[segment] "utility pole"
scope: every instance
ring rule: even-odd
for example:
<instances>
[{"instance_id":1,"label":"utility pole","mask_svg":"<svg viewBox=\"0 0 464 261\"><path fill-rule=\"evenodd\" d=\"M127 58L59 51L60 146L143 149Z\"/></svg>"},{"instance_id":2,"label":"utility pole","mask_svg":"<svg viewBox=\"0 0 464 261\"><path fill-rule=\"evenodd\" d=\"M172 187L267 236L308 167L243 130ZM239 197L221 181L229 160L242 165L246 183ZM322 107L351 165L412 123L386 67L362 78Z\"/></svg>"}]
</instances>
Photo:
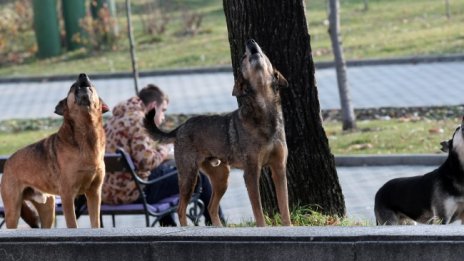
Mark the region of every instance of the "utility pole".
<instances>
[{"instance_id":1,"label":"utility pole","mask_svg":"<svg viewBox=\"0 0 464 261\"><path fill-rule=\"evenodd\" d=\"M330 9L329 18L329 33L331 40L335 63L339 93L340 97L341 104L342 122L342 129L345 130L356 129L356 118L351 100L350 92L348 84L347 75L346 62L343 54L343 50L341 42L340 31L339 0L329 0L329 11Z\"/></svg>"}]
</instances>

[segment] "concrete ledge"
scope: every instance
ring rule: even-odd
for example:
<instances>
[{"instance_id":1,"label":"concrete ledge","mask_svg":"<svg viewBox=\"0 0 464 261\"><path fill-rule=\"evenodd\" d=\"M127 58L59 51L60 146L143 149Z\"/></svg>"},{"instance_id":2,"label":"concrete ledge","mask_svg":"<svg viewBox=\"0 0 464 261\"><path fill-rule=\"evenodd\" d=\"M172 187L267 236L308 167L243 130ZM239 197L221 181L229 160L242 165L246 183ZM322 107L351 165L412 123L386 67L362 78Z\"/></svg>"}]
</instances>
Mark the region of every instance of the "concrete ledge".
<instances>
[{"instance_id":1,"label":"concrete ledge","mask_svg":"<svg viewBox=\"0 0 464 261\"><path fill-rule=\"evenodd\" d=\"M335 160L336 166L344 167L365 166L380 166L403 165L414 165L435 166L439 166L446 160L447 154L403 154L405 155L397 154L392 155L364 155L342 156L335 156Z\"/></svg>"},{"instance_id":2,"label":"concrete ledge","mask_svg":"<svg viewBox=\"0 0 464 261\"><path fill-rule=\"evenodd\" d=\"M378 261L389 260L461 260L464 253L464 226L404 226L402 227L324 227L220 228L191 227L187 228L171 228L84 229L71 230L67 229L41 230L5 230L0 233L0 260L169 260L341 260L374 260Z\"/></svg>"}]
</instances>

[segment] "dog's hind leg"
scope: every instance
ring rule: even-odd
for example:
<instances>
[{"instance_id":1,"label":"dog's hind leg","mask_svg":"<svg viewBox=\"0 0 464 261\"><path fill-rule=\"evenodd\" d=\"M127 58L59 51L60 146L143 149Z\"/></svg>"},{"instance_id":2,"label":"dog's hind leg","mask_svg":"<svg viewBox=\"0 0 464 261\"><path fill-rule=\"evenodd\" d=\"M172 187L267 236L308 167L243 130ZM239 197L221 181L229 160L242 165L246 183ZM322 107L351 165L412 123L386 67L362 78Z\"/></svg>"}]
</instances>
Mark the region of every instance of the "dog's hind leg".
<instances>
[{"instance_id":1,"label":"dog's hind leg","mask_svg":"<svg viewBox=\"0 0 464 261\"><path fill-rule=\"evenodd\" d=\"M39 203L33 200L31 201L37 210L39 215L41 226L41 228L52 228L53 225L55 220L55 196L47 196L46 199L45 203Z\"/></svg>"},{"instance_id":2,"label":"dog's hind leg","mask_svg":"<svg viewBox=\"0 0 464 261\"><path fill-rule=\"evenodd\" d=\"M385 207L383 207L375 206L375 210L376 224L379 225L399 225L400 221L400 219L396 213L392 210Z\"/></svg>"},{"instance_id":3,"label":"dog's hind leg","mask_svg":"<svg viewBox=\"0 0 464 261\"><path fill-rule=\"evenodd\" d=\"M212 188L212 192L211 199L209 203L208 209L211 219L213 226L221 227L222 225L219 216L219 205L220 201L227 189L228 185L228 180L229 176L230 168L227 164L221 164L215 167L212 166L209 161L203 163L201 168L208 176L211 182Z\"/></svg>"},{"instance_id":4,"label":"dog's hind leg","mask_svg":"<svg viewBox=\"0 0 464 261\"><path fill-rule=\"evenodd\" d=\"M190 159L183 162L177 162L177 166L179 175L178 174L179 190L179 199L178 212L179 222L181 226L187 226L187 218L186 213L187 207L195 187L197 181L197 177L199 168L195 166L190 166L187 164L192 163L193 160Z\"/></svg>"},{"instance_id":5,"label":"dog's hind leg","mask_svg":"<svg viewBox=\"0 0 464 261\"><path fill-rule=\"evenodd\" d=\"M5 224L6 223L6 228L12 229L17 228L20 216L22 202L22 198L20 195L16 195L17 193L13 193L14 195L10 194L8 196L9 198L6 202L4 199ZM2 198L5 199L4 195Z\"/></svg>"},{"instance_id":6,"label":"dog's hind leg","mask_svg":"<svg viewBox=\"0 0 464 261\"><path fill-rule=\"evenodd\" d=\"M288 193L287 182L285 162L279 161L275 161L271 161L270 167L272 172L272 177L276 192L277 199L283 225L287 226L291 226L290 214L289 210Z\"/></svg>"},{"instance_id":7,"label":"dog's hind leg","mask_svg":"<svg viewBox=\"0 0 464 261\"><path fill-rule=\"evenodd\" d=\"M20 215L23 220L32 228L40 228L40 220L39 215L36 209L32 206L31 205L30 201L23 201L21 208L21 213Z\"/></svg>"},{"instance_id":8,"label":"dog's hind leg","mask_svg":"<svg viewBox=\"0 0 464 261\"><path fill-rule=\"evenodd\" d=\"M24 188L15 186L13 185L18 183L12 175L4 174L8 172L4 171L6 172L3 174L1 186L1 195L3 200L5 216L5 223L7 228L12 229L17 228L20 216L23 199L23 192Z\"/></svg>"}]
</instances>

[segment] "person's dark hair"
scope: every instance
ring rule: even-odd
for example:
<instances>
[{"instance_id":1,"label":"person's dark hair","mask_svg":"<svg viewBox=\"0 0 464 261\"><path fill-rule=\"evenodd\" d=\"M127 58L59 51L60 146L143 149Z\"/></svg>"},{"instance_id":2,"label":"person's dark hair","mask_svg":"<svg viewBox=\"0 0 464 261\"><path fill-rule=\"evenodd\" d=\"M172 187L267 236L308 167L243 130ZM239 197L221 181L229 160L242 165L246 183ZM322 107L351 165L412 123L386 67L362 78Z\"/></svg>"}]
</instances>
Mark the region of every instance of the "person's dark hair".
<instances>
[{"instance_id":1,"label":"person's dark hair","mask_svg":"<svg viewBox=\"0 0 464 261\"><path fill-rule=\"evenodd\" d=\"M167 95L157 86L153 84L149 84L138 92L138 97L143 101L144 105L148 105L150 103L154 101L159 105L163 103L163 101L169 102L169 99Z\"/></svg>"}]
</instances>

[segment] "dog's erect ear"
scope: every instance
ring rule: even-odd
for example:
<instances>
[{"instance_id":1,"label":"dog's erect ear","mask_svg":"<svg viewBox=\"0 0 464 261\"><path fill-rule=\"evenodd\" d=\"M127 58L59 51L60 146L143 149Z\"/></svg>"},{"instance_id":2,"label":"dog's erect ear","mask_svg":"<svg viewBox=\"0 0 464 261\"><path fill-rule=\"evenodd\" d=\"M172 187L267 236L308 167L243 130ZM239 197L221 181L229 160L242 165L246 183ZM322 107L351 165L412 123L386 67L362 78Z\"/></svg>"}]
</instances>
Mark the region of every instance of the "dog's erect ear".
<instances>
[{"instance_id":1,"label":"dog's erect ear","mask_svg":"<svg viewBox=\"0 0 464 261\"><path fill-rule=\"evenodd\" d=\"M54 113L58 115L62 116L64 115L64 111L67 106L67 98L66 98L62 100L56 105Z\"/></svg>"},{"instance_id":2,"label":"dog's erect ear","mask_svg":"<svg viewBox=\"0 0 464 261\"><path fill-rule=\"evenodd\" d=\"M99 98L101 105L102 114L103 113L105 113L109 111L109 106L100 98Z\"/></svg>"},{"instance_id":3,"label":"dog's erect ear","mask_svg":"<svg viewBox=\"0 0 464 261\"><path fill-rule=\"evenodd\" d=\"M288 87L288 83L284 76L277 70L274 70L274 80L277 84L279 87L283 87L284 88Z\"/></svg>"},{"instance_id":4,"label":"dog's erect ear","mask_svg":"<svg viewBox=\"0 0 464 261\"><path fill-rule=\"evenodd\" d=\"M246 94L246 84L244 79L240 72L235 82L233 89L232 95L237 97L242 96Z\"/></svg>"},{"instance_id":5,"label":"dog's erect ear","mask_svg":"<svg viewBox=\"0 0 464 261\"><path fill-rule=\"evenodd\" d=\"M442 147L441 148L440 150L447 153L448 151L449 153L449 149L451 140L447 141L443 141L440 143Z\"/></svg>"}]
</instances>

